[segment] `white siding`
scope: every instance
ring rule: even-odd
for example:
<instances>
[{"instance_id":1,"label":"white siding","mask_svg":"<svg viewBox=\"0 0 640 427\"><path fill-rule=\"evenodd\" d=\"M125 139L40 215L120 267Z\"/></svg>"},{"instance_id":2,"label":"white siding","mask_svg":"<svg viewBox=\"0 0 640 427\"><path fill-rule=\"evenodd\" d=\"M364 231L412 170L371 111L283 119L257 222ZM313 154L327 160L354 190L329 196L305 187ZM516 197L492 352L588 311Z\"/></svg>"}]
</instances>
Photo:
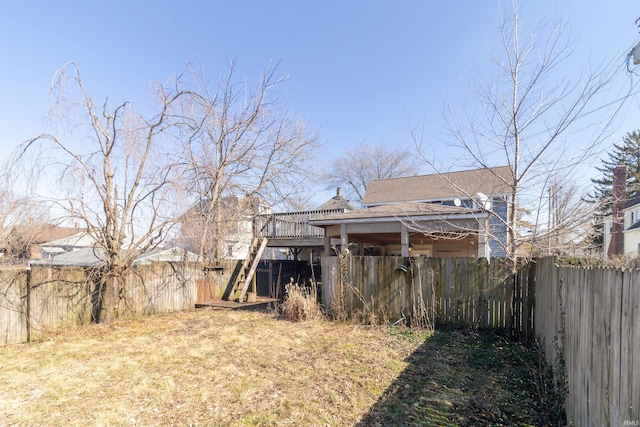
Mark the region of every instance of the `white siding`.
<instances>
[{"instance_id":1,"label":"white siding","mask_svg":"<svg viewBox=\"0 0 640 427\"><path fill-rule=\"evenodd\" d=\"M624 236L624 251L625 255L632 256L640 256L640 229L631 230L625 231Z\"/></svg>"},{"instance_id":2,"label":"white siding","mask_svg":"<svg viewBox=\"0 0 640 427\"><path fill-rule=\"evenodd\" d=\"M640 207L638 206L634 206L634 207L624 211L625 216L624 217L624 229L626 230L639 220L640 211Z\"/></svg>"}]
</instances>

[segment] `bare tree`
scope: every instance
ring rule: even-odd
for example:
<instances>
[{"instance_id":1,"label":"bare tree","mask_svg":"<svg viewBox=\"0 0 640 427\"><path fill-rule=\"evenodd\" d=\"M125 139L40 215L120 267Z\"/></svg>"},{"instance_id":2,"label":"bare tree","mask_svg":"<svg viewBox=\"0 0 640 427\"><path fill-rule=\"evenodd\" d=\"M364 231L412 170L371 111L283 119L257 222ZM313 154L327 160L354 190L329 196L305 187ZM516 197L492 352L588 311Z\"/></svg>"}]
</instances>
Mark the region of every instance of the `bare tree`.
<instances>
[{"instance_id":1,"label":"bare tree","mask_svg":"<svg viewBox=\"0 0 640 427\"><path fill-rule=\"evenodd\" d=\"M349 148L332 159L322 178L329 188L341 187L344 191L347 198L356 202L360 202L364 196L367 186L372 180L402 177L413 175L419 171L419 163L413 153L409 150L383 144L372 145L365 143L360 144Z\"/></svg>"},{"instance_id":2,"label":"bare tree","mask_svg":"<svg viewBox=\"0 0 640 427\"><path fill-rule=\"evenodd\" d=\"M499 53L494 53L493 60L497 72L494 78L487 78L475 69L475 84L473 90L478 103L478 109L459 112L451 105L447 105L446 114L448 127L452 134L454 147L459 150L466 166L484 169L497 164L510 166L513 175L504 181L511 189L506 218L498 217L508 229L508 239L505 245L505 253L513 261L522 254L521 245L531 240L521 232L522 212L532 213L534 222L550 210L548 192L552 185L552 177L560 175L568 178L576 167L594 154L605 135L610 119L598 120L593 117L583 119L588 108L596 108L595 104L611 79L611 72L603 66L585 70L581 76L570 75L562 68L568 60L575 61L572 42L565 37L564 25L561 21L551 25L539 23L533 30L524 34L517 5L502 17L500 28L502 47ZM421 153L425 153L422 139L418 131L414 131L414 139ZM434 161L422 154L423 159L436 168ZM561 227L562 220L552 224ZM586 126L590 132L583 132Z\"/></svg>"},{"instance_id":3,"label":"bare tree","mask_svg":"<svg viewBox=\"0 0 640 427\"><path fill-rule=\"evenodd\" d=\"M591 253L594 249L591 241L592 235L592 220L594 216L595 206L584 199L584 194L575 183L555 176L548 185L547 220L546 225L541 217L537 217L537 223L533 225L529 241L531 251L529 256L570 255L583 255ZM523 239L525 245L527 239L525 235ZM520 253L526 255L525 250Z\"/></svg>"},{"instance_id":4,"label":"bare tree","mask_svg":"<svg viewBox=\"0 0 640 427\"><path fill-rule=\"evenodd\" d=\"M125 301L121 300L127 285L123 280L137 257L161 244L173 230L180 212L182 199L177 191L181 176L177 167L167 155L177 144L176 135L180 135L179 129L192 125L187 118L176 114L178 101L195 95L180 88L180 76L174 80L171 87L156 86L156 111L146 117L136 112L130 103L123 102L112 108L107 101L100 107L95 104L88 91L75 64L68 64L56 74L52 86L52 108L80 137L70 133L64 138L49 134L44 134L24 142L18 149L12 166L14 171L20 170L23 160L36 151L46 182L40 182L40 187L66 219L86 228L95 241L95 255L105 263L96 279L96 306L94 310L94 321L116 317Z\"/></svg>"},{"instance_id":5,"label":"bare tree","mask_svg":"<svg viewBox=\"0 0 640 427\"><path fill-rule=\"evenodd\" d=\"M33 163L24 161L25 169L21 171L13 170L9 164L0 165L0 251L1 255L0 262L25 263L30 259L30 247L50 221L47 206L35 198L33 185L39 172Z\"/></svg>"},{"instance_id":6,"label":"bare tree","mask_svg":"<svg viewBox=\"0 0 640 427\"><path fill-rule=\"evenodd\" d=\"M238 226L255 214L268 207L301 198L300 194L316 142L316 136L308 130L307 123L288 112L281 91L287 78L279 75L277 66L270 66L263 71L255 85L236 77L233 63L229 63L228 72L219 78L216 85L212 87L201 72L193 73L200 83L198 89L199 97L186 99L183 107L199 123L183 144L181 161L187 169L189 195L194 204L189 214L183 221L184 233L197 238L193 245L203 257L216 259L223 257L229 241L239 236Z\"/></svg>"}]
</instances>

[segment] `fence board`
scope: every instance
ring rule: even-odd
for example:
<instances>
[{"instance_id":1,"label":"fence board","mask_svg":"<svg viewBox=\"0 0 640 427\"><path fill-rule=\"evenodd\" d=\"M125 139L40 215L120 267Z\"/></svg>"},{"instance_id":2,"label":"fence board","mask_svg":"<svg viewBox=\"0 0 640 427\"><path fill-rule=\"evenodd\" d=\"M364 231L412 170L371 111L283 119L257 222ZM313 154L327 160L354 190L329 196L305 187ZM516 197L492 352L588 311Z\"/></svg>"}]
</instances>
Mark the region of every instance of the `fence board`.
<instances>
[{"instance_id":1,"label":"fence board","mask_svg":"<svg viewBox=\"0 0 640 427\"><path fill-rule=\"evenodd\" d=\"M620 360L621 351L620 342L616 341L616 336L615 331L621 330L621 318L620 314L622 310L622 290L623 286L612 286L610 294L610 332L611 350L609 370L610 379L609 388L610 392L609 399L609 406L612 410L610 419L613 420L619 419L620 411L615 409L620 406L620 380L622 376Z\"/></svg>"},{"instance_id":2,"label":"fence board","mask_svg":"<svg viewBox=\"0 0 640 427\"><path fill-rule=\"evenodd\" d=\"M640 270L636 269L628 273L625 278L627 283L624 287L629 287L629 296L628 305L630 308L630 315L628 319L628 325L629 331L623 339L627 339L631 345L630 354L631 359L628 365L628 371L625 372L629 377L629 389L628 391L629 401L634 407L629 409L629 420L640 420L640 389ZM616 422L625 421L621 416Z\"/></svg>"},{"instance_id":3,"label":"fence board","mask_svg":"<svg viewBox=\"0 0 640 427\"><path fill-rule=\"evenodd\" d=\"M28 299L27 280L28 271L24 268L9 268L0 270L0 345L8 345L27 341L28 337L27 310Z\"/></svg>"},{"instance_id":4,"label":"fence board","mask_svg":"<svg viewBox=\"0 0 640 427\"><path fill-rule=\"evenodd\" d=\"M638 362L640 347L637 340L640 336L638 330L640 327L638 312L638 305L640 302L637 274L630 273L625 275L622 282L622 299L621 332L622 336L627 339L621 340L621 355L620 359L622 375L620 381L620 408L623 416L623 420L640 420L640 408L638 390L634 390L633 387L638 387L638 382L637 378L640 374L640 370L638 370L640 363ZM629 417L625 416L626 413L634 414Z\"/></svg>"}]
</instances>

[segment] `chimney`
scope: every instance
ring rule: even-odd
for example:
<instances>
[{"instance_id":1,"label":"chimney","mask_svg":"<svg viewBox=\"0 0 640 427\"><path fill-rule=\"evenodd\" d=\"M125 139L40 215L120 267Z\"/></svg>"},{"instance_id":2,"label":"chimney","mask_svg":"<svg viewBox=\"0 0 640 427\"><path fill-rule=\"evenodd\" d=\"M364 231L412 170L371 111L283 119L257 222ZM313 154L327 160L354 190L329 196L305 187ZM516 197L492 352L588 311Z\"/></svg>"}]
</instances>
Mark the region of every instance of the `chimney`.
<instances>
[{"instance_id":1,"label":"chimney","mask_svg":"<svg viewBox=\"0 0 640 427\"><path fill-rule=\"evenodd\" d=\"M335 198L341 198L342 196L341 187L337 187L336 194Z\"/></svg>"},{"instance_id":2,"label":"chimney","mask_svg":"<svg viewBox=\"0 0 640 427\"><path fill-rule=\"evenodd\" d=\"M612 226L611 239L607 253L608 258L624 255L624 240L623 236L624 222L623 210L626 199L626 190L627 170L627 166L616 166L613 171L612 212Z\"/></svg>"}]
</instances>

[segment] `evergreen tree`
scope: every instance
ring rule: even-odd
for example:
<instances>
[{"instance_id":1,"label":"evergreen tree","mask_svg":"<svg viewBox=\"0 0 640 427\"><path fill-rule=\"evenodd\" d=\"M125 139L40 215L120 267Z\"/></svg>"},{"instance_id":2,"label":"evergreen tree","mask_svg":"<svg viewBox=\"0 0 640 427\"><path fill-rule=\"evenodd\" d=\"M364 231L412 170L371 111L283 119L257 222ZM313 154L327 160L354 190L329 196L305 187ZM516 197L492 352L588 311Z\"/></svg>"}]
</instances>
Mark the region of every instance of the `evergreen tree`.
<instances>
[{"instance_id":1,"label":"evergreen tree","mask_svg":"<svg viewBox=\"0 0 640 427\"><path fill-rule=\"evenodd\" d=\"M590 201L599 204L598 217L595 224L594 239L594 243L601 247L603 244L603 228L602 219L611 214L613 177L613 170L616 166L623 165L627 166L627 198L640 190L640 130L629 132L624 138L623 136L622 143L613 144L613 150L608 153L608 159L603 159L601 166L595 168L603 174L600 178L591 180L594 185L594 193L590 197Z\"/></svg>"}]
</instances>

